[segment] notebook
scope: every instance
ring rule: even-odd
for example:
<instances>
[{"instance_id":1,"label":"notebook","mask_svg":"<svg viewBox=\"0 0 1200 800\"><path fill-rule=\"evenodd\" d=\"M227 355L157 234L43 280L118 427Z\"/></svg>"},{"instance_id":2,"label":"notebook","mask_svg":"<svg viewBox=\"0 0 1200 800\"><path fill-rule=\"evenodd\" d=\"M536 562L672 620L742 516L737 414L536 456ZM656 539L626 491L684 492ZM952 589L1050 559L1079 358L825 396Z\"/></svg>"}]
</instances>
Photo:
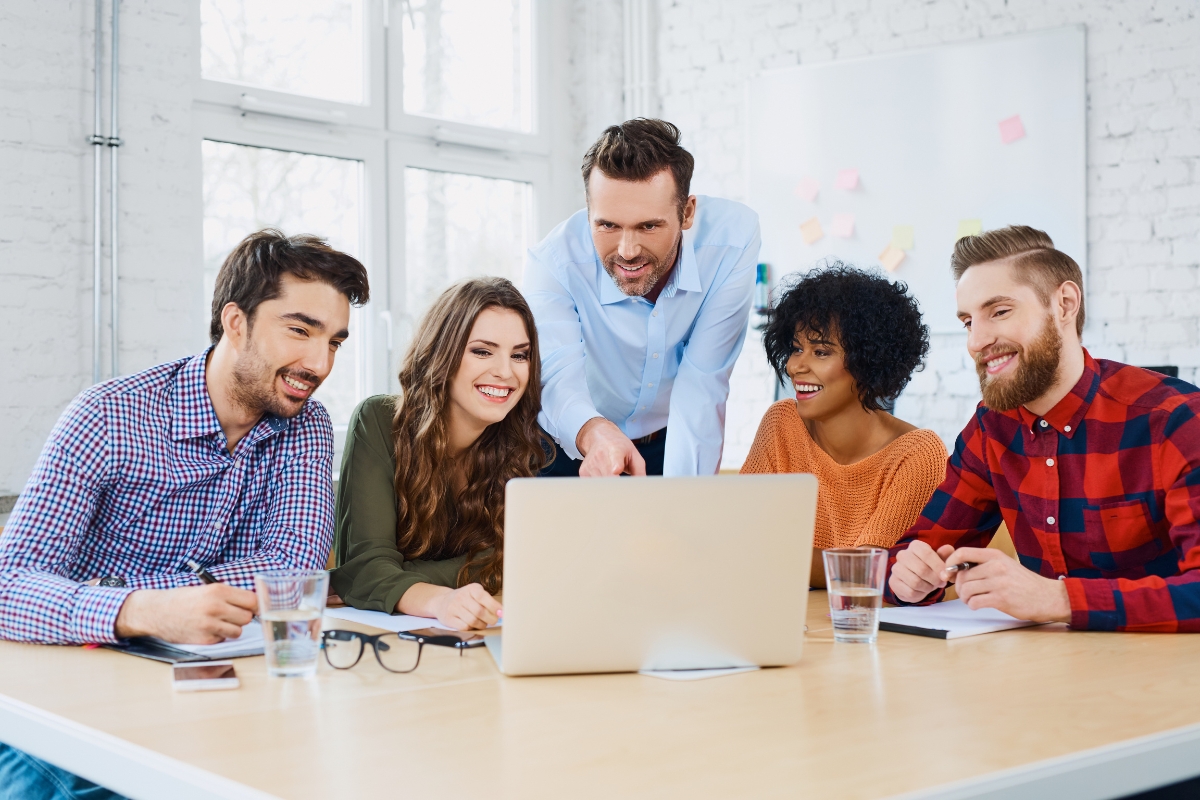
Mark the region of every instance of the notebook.
<instances>
[{"instance_id":1,"label":"notebook","mask_svg":"<svg viewBox=\"0 0 1200 800\"><path fill-rule=\"evenodd\" d=\"M244 627L240 637L209 645L199 645L171 643L156 637L134 637L122 643L103 645L107 649L169 663L180 663L237 658L260 655L265 651L261 624L255 620Z\"/></svg>"},{"instance_id":2,"label":"notebook","mask_svg":"<svg viewBox=\"0 0 1200 800\"><path fill-rule=\"evenodd\" d=\"M995 609L972 610L960 599L925 606L885 608L880 610L879 630L945 639L953 639L1042 624L1037 622L1018 619Z\"/></svg>"}]
</instances>

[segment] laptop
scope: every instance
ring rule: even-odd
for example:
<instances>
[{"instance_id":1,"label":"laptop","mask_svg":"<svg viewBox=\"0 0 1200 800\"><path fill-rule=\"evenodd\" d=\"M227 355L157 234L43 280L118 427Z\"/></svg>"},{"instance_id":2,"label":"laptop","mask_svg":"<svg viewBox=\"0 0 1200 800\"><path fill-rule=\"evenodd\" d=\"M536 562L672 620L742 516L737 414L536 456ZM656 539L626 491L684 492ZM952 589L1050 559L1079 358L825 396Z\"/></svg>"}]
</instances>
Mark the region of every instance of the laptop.
<instances>
[{"instance_id":1,"label":"laptop","mask_svg":"<svg viewBox=\"0 0 1200 800\"><path fill-rule=\"evenodd\" d=\"M502 636L487 636L487 645L502 672L510 676L789 665L801 659L817 493L817 478L804 474L668 478L535 478L510 480L506 493Z\"/></svg>"}]
</instances>

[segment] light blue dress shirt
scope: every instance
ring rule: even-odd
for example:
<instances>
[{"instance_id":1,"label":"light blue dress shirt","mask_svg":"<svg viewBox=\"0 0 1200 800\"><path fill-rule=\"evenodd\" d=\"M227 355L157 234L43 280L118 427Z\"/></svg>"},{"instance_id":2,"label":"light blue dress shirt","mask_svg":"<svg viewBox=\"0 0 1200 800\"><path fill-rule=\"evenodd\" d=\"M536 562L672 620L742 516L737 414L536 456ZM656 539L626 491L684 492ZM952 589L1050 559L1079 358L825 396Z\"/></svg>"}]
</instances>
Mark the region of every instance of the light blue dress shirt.
<instances>
[{"instance_id":1,"label":"light blue dress shirt","mask_svg":"<svg viewBox=\"0 0 1200 800\"><path fill-rule=\"evenodd\" d=\"M746 336L761 239L757 214L741 203L699 195L694 225L683 234L681 257L656 302L623 294L607 273L593 243L586 209L573 214L528 253L523 289L536 319L542 360L543 406L538 421L572 459L582 459L575 442L578 432L587 421L599 415L613 422L632 439L669 427L665 446L664 475L716 474L720 464L730 375Z\"/></svg>"}]
</instances>

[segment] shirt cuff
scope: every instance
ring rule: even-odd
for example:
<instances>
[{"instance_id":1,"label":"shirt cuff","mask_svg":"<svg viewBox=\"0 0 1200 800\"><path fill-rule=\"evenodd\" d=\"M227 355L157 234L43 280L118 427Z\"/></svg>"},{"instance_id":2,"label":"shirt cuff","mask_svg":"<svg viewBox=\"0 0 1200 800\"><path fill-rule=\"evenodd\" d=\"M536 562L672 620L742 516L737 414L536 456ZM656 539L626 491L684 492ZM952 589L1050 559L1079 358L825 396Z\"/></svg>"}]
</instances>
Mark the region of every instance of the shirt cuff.
<instances>
[{"instance_id":1,"label":"shirt cuff","mask_svg":"<svg viewBox=\"0 0 1200 800\"><path fill-rule=\"evenodd\" d=\"M123 587L84 587L79 592L75 601L70 624L71 637L76 641L84 643L115 643L122 640L115 634L115 624L121 608L128 597L135 589Z\"/></svg>"},{"instance_id":2,"label":"shirt cuff","mask_svg":"<svg viewBox=\"0 0 1200 800\"><path fill-rule=\"evenodd\" d=\"M552 432L558 439L559 447L571 458L575 460L582 460L585 456L578 450L576 440L581 429L590 420L601 416L597 410L589 404L580 404L567 409L561 416L557 431Z\"/></svg>"},{"instance_id":3,"label":"shirt cuff","mask_svg":"<svg viewBox=\"0 0 1200 800\"><path fill-rule=\"evenodd\" d=\"M1114 631L1119 628L1115 594L1108 580L1096 579L1065 578L1063 581L1067 590L1071 613L1070 627L1079 630L1101 630Z\"/></svg>"}]
</instances>

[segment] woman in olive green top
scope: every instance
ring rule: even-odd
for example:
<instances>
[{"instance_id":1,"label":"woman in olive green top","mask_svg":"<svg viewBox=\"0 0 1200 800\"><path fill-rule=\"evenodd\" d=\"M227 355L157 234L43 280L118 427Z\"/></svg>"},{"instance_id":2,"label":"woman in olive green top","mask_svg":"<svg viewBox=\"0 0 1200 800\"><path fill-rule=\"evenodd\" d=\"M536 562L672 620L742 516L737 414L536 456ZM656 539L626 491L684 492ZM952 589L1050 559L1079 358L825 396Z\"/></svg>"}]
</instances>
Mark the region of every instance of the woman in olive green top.
<instances>
[{"instance_id":1,"label":"woman in olive green top","mask_svg":"<svg viewBox=\"0 0 1200 800\"><path fill-rule=\"evenodd\" d=\"M444 292L423 319L400 372L401 396L375 396L361 403L351 418L344 450L337 497L335 551L337 567L331 574L332 589L349 605L363 609L430 617L456 629L485 628L503 616L495 595L501 587L504 489L509 478L533 476L548 460L536 419L540 406L540 363L534 319L523 297L509 281L499 278L480 278L462 282Z\"/></svg>"}]
</instances>

